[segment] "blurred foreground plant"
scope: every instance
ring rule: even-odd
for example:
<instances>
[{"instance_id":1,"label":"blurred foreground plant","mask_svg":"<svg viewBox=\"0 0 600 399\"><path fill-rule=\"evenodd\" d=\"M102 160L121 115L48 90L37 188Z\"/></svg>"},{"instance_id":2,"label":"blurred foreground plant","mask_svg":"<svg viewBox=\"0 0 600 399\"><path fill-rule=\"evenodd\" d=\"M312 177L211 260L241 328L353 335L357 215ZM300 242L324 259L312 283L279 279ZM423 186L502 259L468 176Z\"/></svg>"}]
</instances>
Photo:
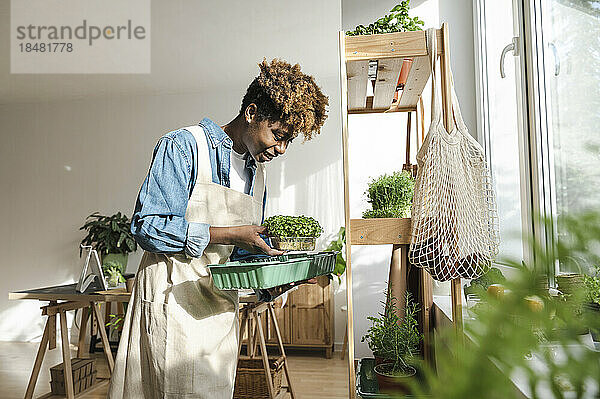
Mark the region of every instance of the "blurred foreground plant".
<instances>
[{"instance_id":1,"label":"blurred foreground plant","mask_svg":"<svg viewBox=\"0 0 600 399\"><path fill-rule=\"evenodd\" d=\"M599 393L600 369L600 353L581 344L581 333L600 326L600 312L574 312L573 301L585 301L585 295L576 295L570 302L548 296L540 287L539 281L545 277L558 261L564 264L575 260L581 264L593 264L599 260L596 252L600 246L600 214L587 214L582 216L566 218L562 220L568 232L567 239L554 243L555 251L545 251L531 239L530 243L535 261L527 266L518 260L510 263L519 271L504 283L508 293L500 297L487 296L483 302L473 309L474 319L465 322L464 331L468 338L456 334L454 329L443 331L436 340L437 370L424 366L425 382L413 384L413 394L417 397L450 398L484 398L488 399L522 397L508 377L519 375L527 381L530 398L598 397Z\"/></svg>"}]
</instances>

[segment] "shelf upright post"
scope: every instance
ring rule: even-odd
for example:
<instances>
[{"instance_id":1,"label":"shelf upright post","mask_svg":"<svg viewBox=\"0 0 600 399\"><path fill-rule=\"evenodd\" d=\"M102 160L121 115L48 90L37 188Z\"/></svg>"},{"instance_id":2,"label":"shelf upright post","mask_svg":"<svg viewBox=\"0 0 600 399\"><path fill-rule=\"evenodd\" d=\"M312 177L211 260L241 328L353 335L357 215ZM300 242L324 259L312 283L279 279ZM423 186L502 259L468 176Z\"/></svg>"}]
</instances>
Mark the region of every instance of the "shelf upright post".
<instances>
[{"instance_id":1,"label":"shelf upright post","mask_svg":"<svg viewBox=\"0 0 600 399\"><path fill-rule=\"evenodd\" d=\"M354 341L352 289L351 256L351 240L350 217L349 192L348 147L348 98L345 47L345 33L342 29L339 34L340 73L341 95L342 135L343 161L344 185L345 236L346 238L346 285L347 307L347 324L348 346L349 394L349 399L355 399L356 391L356 380L354 360Z\"/></svg>"},{"instance_id":2,"label":"shelf upright post","mask_svg":"<svg viewBox=\"0 0 600 399\"><path fill-rule=\"evenodd\" d=\"M447 23L442 23L442 53L440 57L442 97L442 103L444 118L444 125L447 131L452 130L453 120L453 115L451 99L452 99L450 72L449 36L449 31ZM461 277L452 280L451 285L452 316L455 327L459 332L462 328L462 306L461 283Z\"/></svg>"}]
</instances>

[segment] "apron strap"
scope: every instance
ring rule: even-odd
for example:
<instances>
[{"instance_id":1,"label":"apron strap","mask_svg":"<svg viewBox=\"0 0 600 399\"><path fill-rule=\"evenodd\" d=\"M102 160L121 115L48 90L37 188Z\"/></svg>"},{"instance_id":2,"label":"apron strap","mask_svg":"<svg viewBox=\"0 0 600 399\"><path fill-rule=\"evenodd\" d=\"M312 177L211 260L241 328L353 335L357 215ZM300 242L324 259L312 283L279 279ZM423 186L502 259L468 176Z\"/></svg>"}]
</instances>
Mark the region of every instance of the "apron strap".
<instances>
[{"instance_id":1,"label":"apron strap","mask_svg":"<svg viewBox=\"0 0 600 399\"><path fill-rule=\"evenodd\" d=\"M254 184L252 196L253 196L254 200L262 203L265 188L266 184L266 180L265 165L257 162L256 172L254 178Z\"/></svg>"},{"instance_id":2,"label":"apron strap","mask_svg":"<svg viewBox=\"0 0 600 399\"><path fill-rule=\"evenodd\" d=\"M210 163L208 144L205 133L202 127L198 125L194 125L183 128L191 132L195 139L197 146L197 175L196 182L212 183L212 167ZM204 162L203 166L200 162Z\"/></svg>"},{"instance_id":3,"label":"apron strap","mask_svg":"<svg viewBox=\"0 0 600 399\"><path fill-rule=\"evenodd\" d=\"M212 167L210 162L207 138L203 128L198 125L189 126L184 128L191 132L196 139L198 156L198 162L203 162L205 165L199 164L197 166L197 176L196 183L200 182L207 183L213 183L212 178ZM266 185L266 178L265 165L257 162L255 176L254 175L253 199L262 205L264 192Z\"/></svg>"}]
</instances>

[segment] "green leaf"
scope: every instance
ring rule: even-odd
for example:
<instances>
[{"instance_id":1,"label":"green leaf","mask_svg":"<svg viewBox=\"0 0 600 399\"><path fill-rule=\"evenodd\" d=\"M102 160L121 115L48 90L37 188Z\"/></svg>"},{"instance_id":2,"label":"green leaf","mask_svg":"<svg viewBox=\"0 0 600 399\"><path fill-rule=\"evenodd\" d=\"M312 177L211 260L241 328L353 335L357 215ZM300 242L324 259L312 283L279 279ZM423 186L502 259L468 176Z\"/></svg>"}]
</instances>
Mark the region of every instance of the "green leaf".
<instances>
[{"instance_id":1,"label":"green leaf","mask_svg":"<svg viewBox=\"0 0 600 399\"><path fill-rule=\"evenodd\" d=\"M120 253L128 253L136 250L137 246L129 229L130 221L128 217L120 212L111 216L106 216L100 215L97 211L86 218L86 223L79 230L86 230L87 234L81 242L84 245L91 245L101 253L107 253L111 252ZM126 248L121 247L123 242L127 243Z\"/></svg>"}]
</instances>

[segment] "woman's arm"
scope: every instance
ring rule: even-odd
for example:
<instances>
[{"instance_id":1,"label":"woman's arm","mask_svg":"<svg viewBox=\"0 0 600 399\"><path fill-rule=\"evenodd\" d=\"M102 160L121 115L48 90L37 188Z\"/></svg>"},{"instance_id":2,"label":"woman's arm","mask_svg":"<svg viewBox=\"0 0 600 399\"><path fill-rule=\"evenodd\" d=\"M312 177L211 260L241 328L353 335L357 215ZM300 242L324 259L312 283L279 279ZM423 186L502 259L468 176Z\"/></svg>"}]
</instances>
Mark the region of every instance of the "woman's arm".
<instances>
[{"instance_id":1,"label":"woman's arm","mask_svg":"<svg viewBox=\"0 0 600 399\"><path fill-rule=\"evenodd\" d=\"M193 186L192 178L196 175L193 164L195 143L188 143L190 138L175 132L163 136L158 142L154 150L151 166L139 192L134 213L132 218L131 231L139 245L148 252L173 253L184 251L189 255L195 257L201 256L210 239L209 224L189 222L185 219L188 200Z\"/></svg>"},{"instance_id":2,"label":"woman's arm","mask_svg":"<svg viewBox=\"0 0 600 399\"><path fill-rule=\"evenodd\" d=\"M131 231L139 245L148 252L173 253L184 251L191 257L201 257L209 243L216 244L235 245L253 253L263 253L273 256L283 253L269 247L259 235L265 231L264 227L257 226L213 227L205 223L188 222L185 217L189 197L193 189L196 173L193 169L195 156L195 142L192 135L179 134L175 131L166 135L159 140L155 148L151 165L147 176L139 192L131 225Z\"/></svg>"}]
</instances>

